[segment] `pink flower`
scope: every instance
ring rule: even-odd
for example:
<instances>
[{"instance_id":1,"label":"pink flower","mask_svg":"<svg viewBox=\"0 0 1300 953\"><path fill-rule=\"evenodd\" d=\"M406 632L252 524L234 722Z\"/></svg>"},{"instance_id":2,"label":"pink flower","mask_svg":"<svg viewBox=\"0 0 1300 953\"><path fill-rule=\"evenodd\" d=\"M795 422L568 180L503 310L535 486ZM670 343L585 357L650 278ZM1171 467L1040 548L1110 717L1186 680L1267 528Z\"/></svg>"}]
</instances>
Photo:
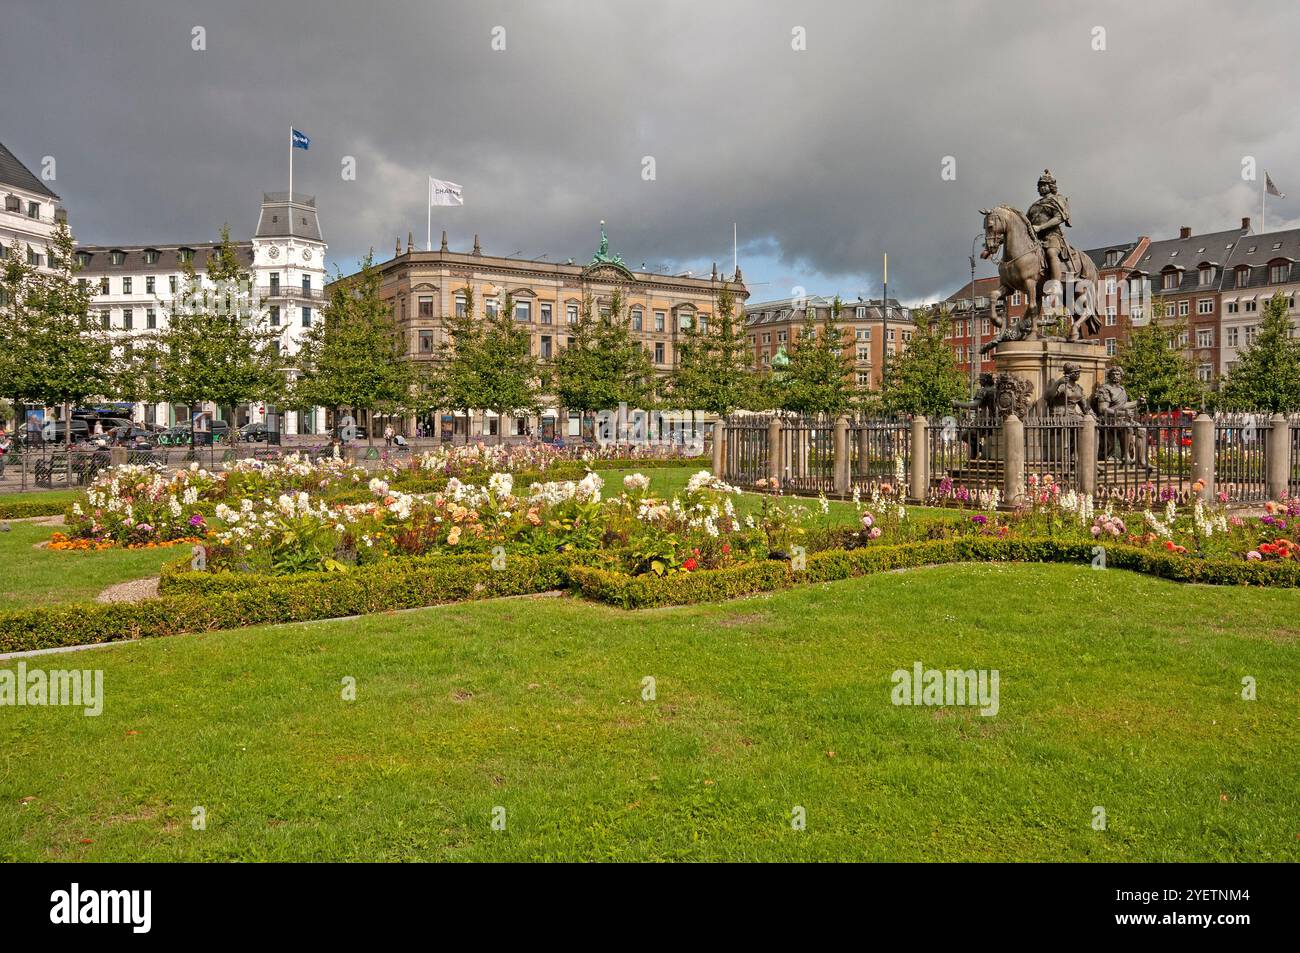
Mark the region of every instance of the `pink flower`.
<instances>
[{"instance_id":1,"label":"pink flower","mask_svg":"<svg viewBox=\"0 0 1300 953\"><path fill-rule=\"evenodd\" d=\"M872 540L877 539L882 535L882 530L878 527L872 527L868 533L868 537Z\"/></svg>"}]
</instances>

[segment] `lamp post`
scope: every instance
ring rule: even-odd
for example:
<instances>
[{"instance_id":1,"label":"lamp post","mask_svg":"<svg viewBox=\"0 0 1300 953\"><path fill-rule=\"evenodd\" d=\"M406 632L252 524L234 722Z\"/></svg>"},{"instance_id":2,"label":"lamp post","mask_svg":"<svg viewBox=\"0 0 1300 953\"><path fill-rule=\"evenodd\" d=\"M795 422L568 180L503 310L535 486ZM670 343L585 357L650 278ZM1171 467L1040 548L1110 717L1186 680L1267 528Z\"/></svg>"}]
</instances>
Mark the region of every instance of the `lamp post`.
<instances>
[{"instance_id":1,"label":"lamp post","mask_svg":"<svg viewBox=\"0 0 1300 953\"><path fill-rule=\"evenodd\" d=\"M970 285L970 319L971 323L972 355L969 374L972 398L977 391L979 378L980 354L980 332L976 317L976 267L977 261L975 248L977 243L981 242L984 238L982 231L973 238L969 259L971 280Z\"/></svg>"}]
</instances>

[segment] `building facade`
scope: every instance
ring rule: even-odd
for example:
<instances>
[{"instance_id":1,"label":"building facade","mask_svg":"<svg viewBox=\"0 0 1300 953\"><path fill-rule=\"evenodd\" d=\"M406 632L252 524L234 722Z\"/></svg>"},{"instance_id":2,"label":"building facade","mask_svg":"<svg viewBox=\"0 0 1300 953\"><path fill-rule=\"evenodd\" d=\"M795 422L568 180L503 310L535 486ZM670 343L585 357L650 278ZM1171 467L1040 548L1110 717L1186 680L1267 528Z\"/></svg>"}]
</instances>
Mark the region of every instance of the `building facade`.
<instances>
[{"instance_id":1,"label":"building facade","mask_svg":"<svg viewBox=\"0 0 1300 953\"><path fill-rule=\"evenodd\" d=\"M1228 256L1223 272L1220 295L1222 308L1221 343L1217 350L1219 374L1229 374L1234 369L1241 350L1254 341L1265 304L1278 292L1287 298L1292 336L1300 330L1300 314L1297 310L1297 293L1300 289L1300 228L1243 237Z\"/></svg>"},{"instance_id":2,"label":"building facade","mask_svg":"<svg viewBox=\"0 0 1300 953\"><path fill-rule=\"evenodd\" d=\"M392 311L409 358L416 362L437 362L447 339L449 317L463 315L472 295L475 316L496 315L508 294L513 297L515 321L532 335L532 354L545 364L570 342L585 301L590 300L593 312L608 314L615 291L621 293L623 314L634 339L639 340L658 375L667 376L677 364L679 340L693 321L705 330L716 313L717 297L725 283L733 293L737 321L748 297L739 268L730 281L716 272L708 278L630 270L617 255L610 254L602 232L601 248L587 264L548 262L485 254L476 235L471 251L450 250L445 231L438 250L418 251L409 236L404 252L399 242L392 259L374 264L381 277L381 297ZM574 437L581 435L581 419L549 399L540 414L499 421L491 411L477 410L468 415L446 412L422 421L407 419L401 425L409 431L417 426L444 439L523 435Z\"/></svg>"},{"instance_id":3,"label":"building facade","mask_svg":"<svg viewBox=\"0 0 1300 953\"><path fill-rule=\"evenodd\" d=\"M295 355L303 334L318 317L324 298L326 245L321 234L314 196L276 192L264 193L258 223L251 240L235 241L239 261L250 273L256 308L265 314L269 329L279 329L281 354ZM207 261L219 242L163 243L144 245L77 245L78 278L97 290L91 306L92 317L125 347L134 338L165 328L175 299L184 290L187 270L192 267L205 287L212 287L206 276ZM145 423L168 425L187 422L194 411L204 409L164 403L131 407L133 418ZM324 425L323 409L282 411L281 428L287 434L320 432ZM261 401L241 409L233 425L263 420L270 408Z\"/></svg>"},{"instance_id":4,"label":"building facade","mask_svg":"<svg viewBox=\"0 0 1300 953\"><path fill-rule=\"evenodd\" d=\"M852 372L855 384L863 388L880 389L887 356L906 350L913 333L912 313L895 299L889 299L887 320L881 300L859 300L842 302L838 320L844 346L853 354ZM770 371L774 363L779 366L809 319L821 333L832 311L834 300L823 296L807 296L754 303L745 307L746 330L752 354L752 367L759 372Z\"/></svg>"},{"instance_id":5,"label":"building facade","mask_svg":"<svg viewBox=\"0 0 1300 953\"><path fill-rule=\"evenodd\" d=\"M66 210L60 204L60 197L55 193L8 149L0 143L0 194L3 198L3 205L0 209L0 258L14 255L39 268L48 269L52 238L58 224L67 222Z\"/></svg>"}]
</instances>

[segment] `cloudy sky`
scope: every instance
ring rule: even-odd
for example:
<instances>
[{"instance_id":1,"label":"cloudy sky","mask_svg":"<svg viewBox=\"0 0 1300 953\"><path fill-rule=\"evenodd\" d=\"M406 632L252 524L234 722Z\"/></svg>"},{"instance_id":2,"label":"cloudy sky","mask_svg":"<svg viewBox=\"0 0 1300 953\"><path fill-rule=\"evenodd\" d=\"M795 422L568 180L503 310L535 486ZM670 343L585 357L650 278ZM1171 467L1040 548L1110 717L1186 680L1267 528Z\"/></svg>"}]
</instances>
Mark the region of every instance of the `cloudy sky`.
<instances>
[{"instance_id":1,"label":"cloudy sky","mask_svg":"<svg viewBox=\"0 0 1300 953\"><path fill-rule=\"evenodd\" d=\"M1050 165L1073 204L1073 239L1083 247L1175 234L1180 224L1215 231L1260 214L1260 182L1242 181L1243 158L1251 155L1289 197L1269 201L1269 230L1300 224L1300 124L1295 122L1300 12L1293 0L1262 2L747 2L644 0L490 2L286 0L118 0L112 3L6 0L0 36L0 140L34 169L49 154L77 236L92 244L209 240L226 220L237 236L252 233L261 191L287 189L287 137L290 124L312 136L311 151L296 153L294 189L316 194L331 259L346 270L369 246L387 258L397 236L424 239L426 175L457 181L465 188L465 207L435 210L434 229L466 249L477 232L487 253L584 260L596 249L599 219L607 219L611 247L633 266L705 270L732 261L732 222L738 225L741 263L753 300L788 296L795 285L823 294L879 295L881 254L890 253L891 292L910 302L933 300L962 284L981 205L1032 202L1037 174ZM194 27L204 27L207 50L191 49ZM356 181L341 176L345 156L356 157ZM945 157L955 160L955 180L942 179ZM646 156L654 159L654 179L643 178Z\"/></svg>"}]
</instances>

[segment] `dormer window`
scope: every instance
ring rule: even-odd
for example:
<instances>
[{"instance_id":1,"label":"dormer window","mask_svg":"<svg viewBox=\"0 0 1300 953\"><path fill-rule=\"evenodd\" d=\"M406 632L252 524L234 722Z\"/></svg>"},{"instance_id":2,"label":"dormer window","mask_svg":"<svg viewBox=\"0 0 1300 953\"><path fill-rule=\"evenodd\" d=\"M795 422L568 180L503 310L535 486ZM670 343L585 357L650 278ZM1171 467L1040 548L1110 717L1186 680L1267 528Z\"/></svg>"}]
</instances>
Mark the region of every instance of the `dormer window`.
<instances>
[{"instance_id":1,"label":"dormer window","mask_svg":"<svg viewBox=\"0 0 1300 953\"><path fill-rule=\"evenodd\" d=\"M1208 287L1213 283L1216 270L1214 266L1209 264L1203 264L1199 270L1199 283L1201 287Z\"/></svg>"},{"instance_id":2,"label":"dormer window","mask_svg":"<svg viewBox=\"0 0 1300 953\"><path fill-rule=\"evenodd\" d=\"M1235 288L1247 288L1250 278L1250 270L1249 266L1241 266L1236 269L1235 280Z\"/></svg>"},{"instance_id":3,"label":"dormer window","mask_svg":"<svg viewBox=\"0 0 1300 953\"><path fill-rule=\"evenodd\" d=\"M80 266L85 267L89 265L92 257L90 253L82 251L77 253L77 261Z\"/></svg>"},{"instance_id":4,"label":"dormer window","mask_svg":"<svg viewBox=\"0 0 1300 953\"><path fill-rule=\"evenodd\" d=\"M145 264L150 265L156 264L158 261L160 256L158 251L153 249L146 249L144 252L144 260Z\"/></svg>"},{"instance_id":5,"label":"dormer window","mask_svg":"<svg viewBox=\"0 0 1300 953\"><path fill-rule=\"evenodd\" d=\"M194 255L193 250L188 248L180 248L177 252L177 261L183 264L192 263Z\"/></svg>"},{"instance_id":6,"label":"dormer window","mask_svg":"<svg viewBox=\"0 0 1300 953\"><path fill-rule=\"evenodd\" d=\"M119 250L114 250L109 253L110 263L115 266L119 266L124 263L125 253Z\"/></svg>"},{"instance_id":7,"label":"dormer window","mask_svg":"<svg viewBox=\"0 0 1300 953\"><path fill-rule=\"evenodd\" d=\"M1106 259L1106 265L1109 267L1115 267L1120 263L1121 253L1119 250L1112 250L1107 252Z\"/></svg>"},{"instance_id":8,"label":"dormer window","mask_svg":"<svg viewBox=\"0 0 1300 953\"><path fill-rule=\"evenodd\" d=\"M1178 271L1171 268L1162 273L1162 290L1173 290L1178 288L1180 276Z\"/></svg>"},{"instance_id":9,"label":"dormer window","mask_svg":"<svg viewBox=\"0 0 1300 953\"><path fill-rule=\"evenodd\" d=\"M1289 261L1275 261L1270 264L1270 283L1285 283L1289 278L1290 270L1291 266Z\"/></svg>"}]
</instances>

